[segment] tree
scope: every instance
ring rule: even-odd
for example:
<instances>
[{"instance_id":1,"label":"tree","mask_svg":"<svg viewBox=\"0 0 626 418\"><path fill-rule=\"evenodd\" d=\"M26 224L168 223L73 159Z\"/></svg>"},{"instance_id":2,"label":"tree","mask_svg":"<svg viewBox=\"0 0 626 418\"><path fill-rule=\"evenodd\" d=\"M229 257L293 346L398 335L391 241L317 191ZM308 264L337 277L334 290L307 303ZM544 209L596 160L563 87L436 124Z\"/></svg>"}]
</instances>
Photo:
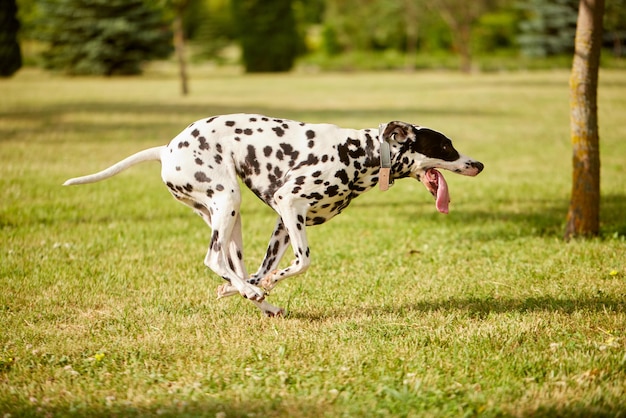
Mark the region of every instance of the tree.
<instances>
[{"instance_id":1,"label":"tree","mask_svg":"<svg viewBox=\"0 0 626 418\"><path fill-rule=\"evenodd\" d=\"M497 6L498 0L430 0L424 2L427 7L438 13L448 26L451 32L453 47L461 58L461 62L460 69L464 72L471 72L472 62L471 40L473 27L483 14Z\"/></svg>"},{"instance_id":2,"label":"tree","mask_svg":"<svg viewBox=\"0 0 626 418\"><path fill-rule=\"evenodd\" d=\"M20 46L17 39L17 33L19 29L19 22L17 18L17 8L15 0L2 0L0 3L0 77L11 77L22 65L22 59Z\"/></svg>"},{"instance_id":3,"label":"tree","mask_svg":"<svg viewBox=\"0 0 626 418\"><path fill-rule=\"evenodd\" d=\"M151 59L167 57L171 52L171 33L161 11L142 0L42 0L42 22L37 37L49 44L49 49L43 56L46 67L65 71L70 74L119 75L137 74L141 72L142 63Z\"/></svg>"},{"instance_id":4,"label":"tree","mask_svg":"<svg viewBox=\"0 0 626 418\"><path fill-rule=\"evenodd\" d=\"M238 24L239 39L242 49L242 56L246 72L274 72L289 71L293 66L296 58L302 47L302 41L297 31L296 22L291 0L233 0L233 13Z\"/></svg>"},{"instance_id":5,"label":"tree","mask_svg":"<svg viewBox=\"0 0 626 418\"><path fill-rule=\"evenodd\" d=\"M576 25L578 0L526 0L518 2L518 7L524 16L520 24L520 33L518 37L518 41L522 53L527 56L542 57L561 54L568 54L573 53Z\"/></svg>"},{"instance_id":6,"label":"tree","mask_svg":"<svg viewBox=\"0 0 626 418\"><path fill-rule=\"evenodd\" d=\"M624 47L623 42L626 35L626 0L608 0L605 5L605 9L603 25L606 35L604 36L605 46L609 46L605 43L610 42L614 57L620 57L624 56Z\"/></svg>"},{"instance_id":7,"label":"tree","mask_svg":"<svg viewBox=\"0 0 626 418\"><path fill-rule=\"evenodd\" d=\"M565 238L569 239L573 237L597 235L599 231L600 189L600 163L597 109L597 94L598 74L602 37L602 22L604 10L604 0L580 0L575 41L575 49L570 80L570 104L571 110L570 119L573 154L573 180L571 198L566 223Z\"/></svg>"},{"instance_id":8,"label":"tree","mask_svg":"<svg viewBox=\"0 0 626 418\"><path fill-rule=\"evenodd\" d=\"M175 14L173 22L173 32L174 38L173 38L179 69L179 74L181 85L181 95L186 96L189 91L188 83L187 62L185 52L185 39L183 23L183 18L185 11L189 4L189 0L173 0L172 4Z\"/></svg>"}]
</instances>

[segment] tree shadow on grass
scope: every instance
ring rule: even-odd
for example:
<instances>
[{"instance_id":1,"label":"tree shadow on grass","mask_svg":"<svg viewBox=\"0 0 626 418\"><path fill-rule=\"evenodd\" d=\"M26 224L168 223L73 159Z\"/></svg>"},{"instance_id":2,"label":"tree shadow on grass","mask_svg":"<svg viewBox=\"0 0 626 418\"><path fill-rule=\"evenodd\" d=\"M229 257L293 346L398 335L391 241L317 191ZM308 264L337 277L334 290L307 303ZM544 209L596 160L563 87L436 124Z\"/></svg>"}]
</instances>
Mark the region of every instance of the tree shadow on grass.
<instances>
[{"instance_id":1,"label":"tree shadow on grass","mask_svg":"<svg viewBox=\"0 0 626 418\"><path fill-rule=\"evenodd\" d=\"M484 209L463 208L452 213L445 219L445 224L462 230L465 238L470 237L474 240L485 241L496 239L516 238L522 236L553 236L559 238L563 237L569 201L561 198L552 199L527 199L522 202L501 199L483 203ZM394 216L402 217L407 225L430 217L435 222L439 222L441 215L430 210L432 203L416 203L412 196L408 195L392 202L379 201L363 204L355 203L352 211L360 207L369 209L378 207L387 214L393 211ZM601 198L601 223L600 238L611 238L626 237L626 194L604 194ZM418 209L419 205L426 205L427 209ZM476 226L481 228L471 228Z\"/></svg>"},{"instance_id":2,"label":"tree shadow on grass","mask_svg":"<svg viewBox=\"0 0 626 418\"><path fill-rule=\"evenodd\" d=\"M154 402L149 406L135 406L131 404L114 404L106 407L100 404L90 406L82 405L76 405L46 406L17 402L10 408L0 410L11 416L28 417L56 416L69 417L107 418L116 416L121 417L208 417L212 418L219 417L248 417L252 416L273 417L294 416L294 411L281 408L280 403L272 400L251 402L250 405L242 405L238 402L232 402L236 405L230 405L227 400L222 402L210 400L202 401L185 400L180 398L169 401ZM298 407L302 413L295 416L306 417L317 417L323 415L324 410L314 405L304 404Z\"/></svg>"},{"instance_id":3,"label":"tree shadow on grass","mask_svg":"<svg viewBox=\"0 0 626 418\"><path fill-rule=\"evenodd\" d=\"M224 402L210 400L204 401L190 401L174 400L170 402L155 402L149 407L126 405L114 405L106 407L100 405L78 407L74 405L66 405L53 407L22 403L16 403L10 408L2 409L9 416L30 417L52 416L75 417L106 418L113 416L132 417L208 417L212 418L222 416L230 418L260 416L269 418L276 417L288 417L298 418L328 416L333 412L340 416L346 413L340 405L335 407L321 406L308 402L303 402L296 405L292 404L285 408L281 407L280 402L271 400L252 402L248 405L229 405ZM539 418L546 417L554 418L565 417L579 418L588 417L618 417L626 406L626 402L622 400L599 399L595 401L593 405L539 405L535 408L527 410L524 416L528 415ZM483 414L487 416L492 415L502 417L520 417L519 412L502 411L498 407L497 411L484 410ZM419 410L406 409L413 413L440 412L441 402L433 405L423 404ZM414 395L420 397L419 392Z\"/></svg>"},{"instance_id":4,"label":"tree shadow on grass","mask_svg":"<svg viewBox=\"0 0 626 418\"><path fill-rule=\"evenodd\" d=\"M324 321L329 319L346 318L353 318L359 315L376 316L381 314L388 314L401 316L411 312L434 312L463 313L471 317L480 319L487 317L491 314L513 313L552 312L571 314L577 312L599 312L626 313L626 294L612 295L598 293L597 295L580 298L558 298L551 296L545 296L522 298L509 298L503 297L497 298L489 296L483 298L475 297L454 297L436 300L423 300L399 305L387 304L383 306L341 306L305 312L294 311L288 313L288 318L310 321Z\"/></svg>"},{"instance_id":5,"label":"tree shadow on grass","mask_svg":"<svg viewBox=\"0 0 626 418\"><path fill-rule=\"evenodd\" d=\"M414 123L420 123L415 117L429 115L448 115L461 118L502 117L505 113L499 110L489 110L419 107L396 109L300 109L277 107L266 105L249 105L233 106L202 104L137 103L119 102L76 102L39 106L0 112L0 117L10 120L32 121L28 129L28 137L31 142L38 132L48 132L53 128L65 132L81 132L81 143L101 141L100 133L108 133L117 130L157 130L164 133L157 140L168 141L194 121L216 115L235 113L260 113L273 117L300 120L304 122L319 122L334 123L343 119L356 117L360 119L367 118L371 120L371 126L344 126L357 129L377 127L378 123L401 119ZM24 133L11 128L4 129L0 124L0 141L23 138ZM136 116L136 120L131 120L127 117L121 122L109 116L118 114ZM77 121L67 120L66 115L75 114L88 115ZM93 122L89 122L89 115L95 115ZM62 134L58 140L63 141Z\"/></svg>"},{"instance_id":6,"label":"tree shadow on grass","mask_svg":"<svg viewBox=\"0 0 626 418\"><path fill-rule=\"evenodd\" d=\"M583 311L588 312L605 312L622 313L626 312L626 303L623 295L608 295L599 293L598 295L582 298L557 298L550 296L545 296L522 298L500 298L490 297L480 298L476 297L458 298L450 298L442 300L426 300L402 306L393 311L400 312L404 310L424 312L442 311L457 312L463 312L473 317L484 318L493 313L497 314L515 312L519 313L542 312L554 312L566 314Z\"/></svg>"}]
</instances>

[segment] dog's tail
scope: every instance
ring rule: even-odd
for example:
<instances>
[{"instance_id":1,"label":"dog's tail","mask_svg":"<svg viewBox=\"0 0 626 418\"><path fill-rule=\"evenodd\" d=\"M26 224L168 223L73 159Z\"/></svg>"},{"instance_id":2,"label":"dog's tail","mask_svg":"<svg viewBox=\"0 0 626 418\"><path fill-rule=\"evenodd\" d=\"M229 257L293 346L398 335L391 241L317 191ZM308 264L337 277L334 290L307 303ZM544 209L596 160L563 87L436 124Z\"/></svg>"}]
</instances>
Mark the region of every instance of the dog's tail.
<instances>
[{"instance_id":1,"label":"dog's tail","mask_svg":"<svg viewBox=\"0 0 626 418\"><path fill-rule=\"evenodd\" d=\"M63 185L65 186L92 183L97 182L111 177L132 166L145 161L160 161L162 152L166 148L163 146L151 148L138 152L115 164L108 168L97 173L67 180Z\"/></svg>"}]
</instances>

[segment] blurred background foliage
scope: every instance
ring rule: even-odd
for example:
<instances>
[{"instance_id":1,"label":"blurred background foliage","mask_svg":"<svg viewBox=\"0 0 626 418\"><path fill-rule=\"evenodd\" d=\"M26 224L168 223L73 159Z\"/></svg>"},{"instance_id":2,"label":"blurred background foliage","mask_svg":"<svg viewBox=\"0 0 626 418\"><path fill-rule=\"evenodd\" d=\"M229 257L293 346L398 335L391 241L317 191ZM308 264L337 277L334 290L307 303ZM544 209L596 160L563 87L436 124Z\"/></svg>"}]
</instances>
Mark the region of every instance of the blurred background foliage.
<instances>
[{"instance_id":1,"label":"blurred background foliage","mask_svg":"<svg viewBox=\"0 0 626 418\"><path fill-rule=\"evenodd\" d=\"M172 22L178 12L182 16L186 56L194 63L209 62L215 65L240 65L248 72L287 71L295 67L311 70L357 70L438 68L457 69L467 72L571 65L578 0L196 0L2 0L0 8L0 62L5 76L11 74L24 63L67 73L109 75L141 73L144 62L171 57L173 49ZM626 0L606 0L603 65L622 66L626 37Z\"/></svg>"}]
</instances>

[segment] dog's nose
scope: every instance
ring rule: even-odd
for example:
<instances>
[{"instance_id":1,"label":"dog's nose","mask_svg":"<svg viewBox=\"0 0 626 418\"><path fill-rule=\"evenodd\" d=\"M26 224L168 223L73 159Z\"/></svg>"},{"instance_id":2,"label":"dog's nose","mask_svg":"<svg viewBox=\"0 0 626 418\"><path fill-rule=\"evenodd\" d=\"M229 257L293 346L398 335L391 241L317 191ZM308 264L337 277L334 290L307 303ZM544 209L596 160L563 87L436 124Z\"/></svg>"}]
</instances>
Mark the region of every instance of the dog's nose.
<instances>
[{"instance_id":1,"label":"dog's nose","mask_svg":"<svg viewBox=\"0 0 626 418\"><path fill-rule=\"evenodd\" d=\"M471 167L476 168L478 171L478 173L482 172L483 168L484 170L484 166L481 162L475 161L477 162L473 162L469 165L471 165Z\"/></svg>"}]
</instances>

